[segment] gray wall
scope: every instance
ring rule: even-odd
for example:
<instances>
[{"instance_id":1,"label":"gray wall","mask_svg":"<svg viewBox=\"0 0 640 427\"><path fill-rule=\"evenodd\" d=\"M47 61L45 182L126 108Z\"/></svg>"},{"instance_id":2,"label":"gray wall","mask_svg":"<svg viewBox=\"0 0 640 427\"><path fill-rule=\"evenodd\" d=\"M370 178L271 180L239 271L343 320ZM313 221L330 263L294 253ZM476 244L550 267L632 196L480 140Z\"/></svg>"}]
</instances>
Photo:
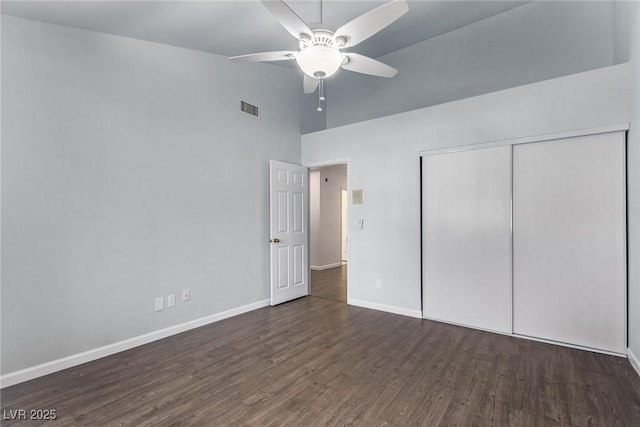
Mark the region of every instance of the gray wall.
<instances>
[{"instance_id":1,"label":"gray wall","mask_svg":"<svg viewBox=\"0 0 640 427\"><path fill-rule=\"evenodd\" d=\"M624 43L618 43L614 61L614 40L629 40L623 28L614 26L614 4L610 2L533 2L379 58L400 70L393 79L376 78L343 71L327 81L327 128L333 127L402 112L561 76L606 66L626 61Z\"/></svg>"},{"instance_id":2,"label":"gray wall","mask_svg":"<svg viewBox=\"0 0 640 427\"><path fill-rule=\"evenodd\" d=\"M262 300L269 297L268 159L300 162L299 101L301 81L295 70L256 64L235 64L220 56L141 41L2 16L2 374L7 373ZM191 289L191 301L154 313L154 298L174 293L178 298L182 289ZM238 112L240 98L260 105L262 117L258 120Z\"/></svg>"},{"instance_id":3,"label":"gray wall","mask_svg":"<svg viewBox=\"0 0 640 427\"><path fill-rule=\"evenodd\" d=\"M298 79L300 86L300 130L302 134L313 132L326 129L327 111L327 102L322 102L322 111L317 111L318 103L318 95L317 91L312 94L304 94L302 87L302 83L303 77L300 71L299 74Z\"/></svg>"}]
</instances>

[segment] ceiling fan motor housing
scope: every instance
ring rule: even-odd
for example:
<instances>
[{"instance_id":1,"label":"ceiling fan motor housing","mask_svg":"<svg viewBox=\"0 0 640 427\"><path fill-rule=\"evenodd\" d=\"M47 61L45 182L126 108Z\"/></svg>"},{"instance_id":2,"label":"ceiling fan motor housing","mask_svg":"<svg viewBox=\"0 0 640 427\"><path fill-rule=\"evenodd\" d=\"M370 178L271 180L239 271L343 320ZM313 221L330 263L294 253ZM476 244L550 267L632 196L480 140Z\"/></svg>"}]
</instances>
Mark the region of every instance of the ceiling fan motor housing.
<instances>
[{"instance_id":1,"label":"ceiling fan motor housing","mask_svg":"<svg viewBox=\"0 0 640 427\"><path fill-rule=\"evenodd\" d=\"M340 38L336 39L331 31L327 30L314 30L312 37L308 37L301 36L299 45L300 51L296 56L296 60L299 66L304 73L309 76L318 79L322 79L330 76L336 73L344 61L344 56L339 50L339 46L344 44L344 39Z\"/></svg>"}]
</instances>

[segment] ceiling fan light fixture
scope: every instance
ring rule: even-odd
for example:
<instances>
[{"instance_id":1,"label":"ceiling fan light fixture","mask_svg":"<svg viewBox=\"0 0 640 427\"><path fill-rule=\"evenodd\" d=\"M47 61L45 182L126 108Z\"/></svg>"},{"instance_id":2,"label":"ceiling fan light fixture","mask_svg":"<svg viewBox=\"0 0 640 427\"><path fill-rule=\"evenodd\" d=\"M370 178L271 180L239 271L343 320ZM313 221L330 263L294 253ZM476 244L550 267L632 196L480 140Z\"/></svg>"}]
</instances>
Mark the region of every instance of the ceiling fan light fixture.
<instances>
[{"instance_id":1,"label":"ceiling fan light fixture","mask_svg":"<svg viewBox=\"0 0 640 427\"><path fill-rule=\"evenodd\" d=\"M296 60L301 70L307 75L314 78L325 78L335 74L342 64L344 60L343 54L337 49L326 46L317 45L301 50L296 56Z\"/></svg>"},{"instance_id":2,"label":"ceiling fan light fixture","mask_svg":"<svg viewBox=\"0 0 640 427\"><path fill-rule=\"evenodd\" d=\"M303 87L304 94L312 94L320 85L318 111L322 111L322 104L325 100L323 89L323 80L333 75L341 68L352 72L374 76L390 78L396 75L396 69L375 59L352 52L341 53L341 49L355 46L384 29L410 10L405 0L392 0L353 19L334 31L323 27L323 2L320 0L320 23L310 27L282 0L261 0L262 3L289 33L299 40L299 51L282 51L264 52L230 57L231 60L241 62L270 62L296 59L297 64L304 74Z\"/></svg>"}]
</instances>

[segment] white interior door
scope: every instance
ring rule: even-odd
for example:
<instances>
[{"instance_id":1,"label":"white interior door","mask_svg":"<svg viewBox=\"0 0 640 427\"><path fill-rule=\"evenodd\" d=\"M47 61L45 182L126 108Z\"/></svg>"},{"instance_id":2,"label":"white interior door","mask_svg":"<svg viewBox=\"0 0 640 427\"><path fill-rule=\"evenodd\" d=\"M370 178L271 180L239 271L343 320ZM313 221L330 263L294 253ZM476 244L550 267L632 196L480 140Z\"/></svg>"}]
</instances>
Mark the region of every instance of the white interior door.
<instances>
[{"instance_id":1,"label":"white interior door","mask_svg":"<svg viewBox=\"0 0 640 427\"><path fill-rule=\"evenodd\" d=\"M270 201L271 255L271 305L279 304L309 294L308 255L308 199L309 189L307 168L303 166L270 160Z\"/></svg>"}]
</instances>

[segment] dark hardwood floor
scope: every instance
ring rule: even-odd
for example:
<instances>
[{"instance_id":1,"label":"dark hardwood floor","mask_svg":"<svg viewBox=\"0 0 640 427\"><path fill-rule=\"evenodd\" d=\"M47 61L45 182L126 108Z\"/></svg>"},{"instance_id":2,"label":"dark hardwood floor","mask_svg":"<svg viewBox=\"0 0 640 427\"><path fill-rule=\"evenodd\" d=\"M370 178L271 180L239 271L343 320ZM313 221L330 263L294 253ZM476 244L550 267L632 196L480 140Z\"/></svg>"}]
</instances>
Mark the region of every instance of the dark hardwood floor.
<instances>
[{"instance_id":1,"label":"dark hardwood floor","mask_svg":"<svg viewBox=\"0 0 640 427\"><path fill-rule=\"evenodd\" d=\"M406 426L410 425L517 426L571 425L578 426L640 426L640 379L626 359L550 345L444 324L360 308L322 298L306 297L279 306L264 308L2 390L2 410L31 409L56 409L59 418L51 425L125 426L314 425ZM3 425L39 425L47 423L3 421Z\"/></svg>"},{"instance_id":2,"label":"dark hardwood floor","mask_svg":"<svg viewBox=\"0 0 640 427\"><path fill-rule=\"evenodd\" d=\"M311 283L310 294L316 297L347 303L347 263L339 267L323 270L311 270Z\"/></svg>"}]
</instances>

